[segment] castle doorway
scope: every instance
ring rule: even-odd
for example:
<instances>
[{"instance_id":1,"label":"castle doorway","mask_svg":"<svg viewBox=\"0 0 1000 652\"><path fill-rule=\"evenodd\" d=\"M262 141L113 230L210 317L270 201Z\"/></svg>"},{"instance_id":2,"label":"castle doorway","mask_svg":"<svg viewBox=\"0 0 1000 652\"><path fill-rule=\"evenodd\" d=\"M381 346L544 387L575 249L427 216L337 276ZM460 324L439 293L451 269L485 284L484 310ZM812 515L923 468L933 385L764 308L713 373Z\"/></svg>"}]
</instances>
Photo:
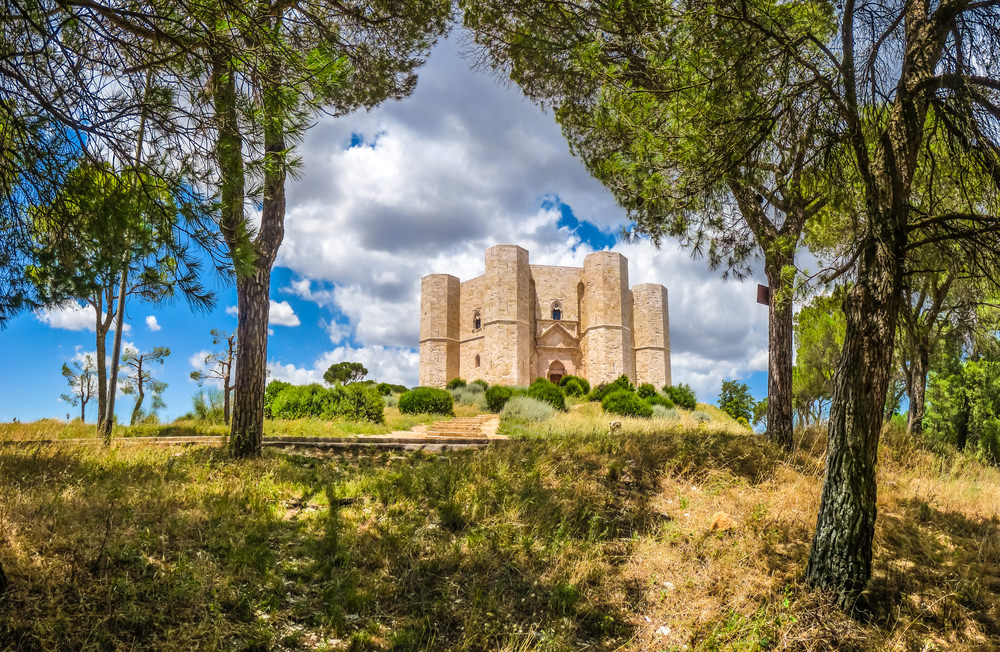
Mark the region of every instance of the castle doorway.
<instances>
[{"instance_id":1,"label":"castle doorway","mask_svg":"<svg viewBox=\"0 0 1000 652\"><path fill-rule=\"evenodd\" d=\"M566 375L566 368L560 361L556 360L550 364L547 375L550 382L558 383L562 377Z\"/></svg>"}]
</instances>

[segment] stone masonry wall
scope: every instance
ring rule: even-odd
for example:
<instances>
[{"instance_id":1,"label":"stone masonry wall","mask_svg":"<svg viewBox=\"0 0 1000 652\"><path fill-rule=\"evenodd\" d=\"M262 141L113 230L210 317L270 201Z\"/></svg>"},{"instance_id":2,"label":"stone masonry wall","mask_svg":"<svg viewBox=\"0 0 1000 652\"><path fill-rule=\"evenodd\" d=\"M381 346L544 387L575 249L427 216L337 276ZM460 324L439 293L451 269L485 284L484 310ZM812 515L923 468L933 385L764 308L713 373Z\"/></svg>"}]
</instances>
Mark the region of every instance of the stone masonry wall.
<instances>
[{"instance_id":1,"label":"stone masonry wall","mask_svg":"<svg viewBox=\"0 0 1000 652\"><path fill-rule=\"evenodd\" d=\"M643 284L629 290L627 258L615 252L596 252L586 257L583 268L529 265L528 251L515 245L497 245L486 250L484 275L463 282L447 274L429 275L422 280L420 343L420 384L443 387L451 378L482 379L492 384L526 385L539 376L545 376L555 361L561 362L567 373L583 376L593 384L611 381L624 373L635 382L651 382L658 387L671 382L667 290L659 284ZM562 314L559 321L551 319L552 301L559 301ZM474 329L474 311L480 311L481 328Z\"/></svg>"},{"instance_id":2,"label":"stone masonry wall","mask_svg":"<svg viewBox=\"0 0 1000 652\"><path fill-rule=\"evenodd\" d=\"M420 367L420 384L426 386L444 386L448 380L457 376L459 371L459 321L460 283L458 278L447 274L434 274L423 278L421 284Z\"/></svg>"},{"instance_id":3,"label":"stone masonry wall","mask_svg":"<svg viewBox=\"0 0 1000 652\"><path fill-rule=\"evenodd\" d=\"M668 297L666 288L658 284L641 284L632 288L633 300L634 325L633 329L637 383L651 383L658 389L671 382L669 338L668 305Z\"/></svg>"}]
</instances>

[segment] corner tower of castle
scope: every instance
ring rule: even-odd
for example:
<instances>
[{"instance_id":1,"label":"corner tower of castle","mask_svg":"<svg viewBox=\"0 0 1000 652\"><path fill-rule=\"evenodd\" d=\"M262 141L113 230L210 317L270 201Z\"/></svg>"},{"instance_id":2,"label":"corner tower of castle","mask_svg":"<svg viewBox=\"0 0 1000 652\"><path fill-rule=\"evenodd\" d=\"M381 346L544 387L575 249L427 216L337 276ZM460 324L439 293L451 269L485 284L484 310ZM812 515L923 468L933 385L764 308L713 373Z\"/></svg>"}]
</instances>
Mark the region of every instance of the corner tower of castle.
<instances>
[{"instance_id":1,"label":"corner tower of castle","mask_svg":"<svg viewBox=\"0 0 1000 652\"><path fill-rule=\"evenodd\" d=\"M625 373L634 383L651 383L658 388L671 382L667 289L660 284L644 284L628 288L628 259L616 252L596 252L586 257L583 268L530 265L528 251L515 245L497 245L485 250L485 274L463 282L448 274L432 274L421 279L420 385L442 387L452 378L481 379L491 384L528 385L538 376L556 380L567 374L582 376L593 384L609 382Z\"/></svg>"}]
</instances>

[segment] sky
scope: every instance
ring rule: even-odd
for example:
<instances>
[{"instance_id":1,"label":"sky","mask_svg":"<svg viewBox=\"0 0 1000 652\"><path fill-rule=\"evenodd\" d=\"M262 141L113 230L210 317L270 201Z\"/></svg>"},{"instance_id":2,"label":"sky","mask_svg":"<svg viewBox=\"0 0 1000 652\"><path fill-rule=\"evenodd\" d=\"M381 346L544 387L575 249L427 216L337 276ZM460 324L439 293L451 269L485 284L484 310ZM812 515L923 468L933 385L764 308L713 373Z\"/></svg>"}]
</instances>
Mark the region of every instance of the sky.
<instances>
[{"instance_id":1,"label":"sky","mask_svg":"<svg viewBox=\"0 0 1000 652\"><path fill-rule=\"evenodd\" d=\"M364 363L372 379L412 386L418 384L419 278L430 273L450 273L465 280L483 273L485 248L495 244L517 244L529 250L531 264L580 266L586 254L606 248L621 252L629 259L629 283L659 282L668 288L673 381L690 383L701 401L715 403L722 379L742 379L758 399L766 395L767 307L756 304L756 284L765 282L761 269L744 281L725 281L703 261L668 240L657 250L647 241L624 243L616 236L627 223L624 211L572 154L551 116L487 72L471 70L455 34L434 48L411 97L341 118L321 116L301 144L302 168L289 183L285 235L272 276L268 368L272 378L298 383L320 382L327 366L345 359ZM0 359L5 362L0 384L0 421L76 417L80 411L59 399L68 390L60 367L95 350L92 309L68 307L19 315L0 330ZM172 353L153 375L168 383L161 421L188 413L198 386L189 376L212 350L211 329L235 330L235 290L225 278L205 277L218 296L217 308L207 313L192 312L181 299L164 305L129 303L122 340L144 351L166 345ZM116 411L121 420L131 414L132 398L119 396ZM96 402L88 408L88 422L96 417Z\"/></svg>"}]
</instances>

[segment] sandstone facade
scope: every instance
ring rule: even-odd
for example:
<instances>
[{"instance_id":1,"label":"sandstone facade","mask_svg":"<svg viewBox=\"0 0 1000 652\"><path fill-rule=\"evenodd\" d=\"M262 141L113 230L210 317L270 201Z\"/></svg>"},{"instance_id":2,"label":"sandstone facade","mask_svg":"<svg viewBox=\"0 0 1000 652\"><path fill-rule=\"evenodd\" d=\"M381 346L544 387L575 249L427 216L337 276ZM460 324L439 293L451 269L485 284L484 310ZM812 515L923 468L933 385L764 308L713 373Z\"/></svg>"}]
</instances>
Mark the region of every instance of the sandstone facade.
<instances>
[{"instance_id":1,"label":"sandstone facade","mask_svg":"<svg viewBox=\"0 0 1000 652\"><path fill-rule=\"evenodd\" d=\"M644 284L629 288L627 258L615 252L596 252L586 257L583 268L531 265L527 250L514 245L497 245L486 250L484 275L463 282L448 274L434 274L422 278L420 338L420 385L442 387L452 378L481 379L491 384L528 385L538 376L556 380L567 374L582 376L594 384L609 382L625 373L634 383L648 382L659 388L671 382L667 289L660 284Z\"/></svg>"}]
</instances>

